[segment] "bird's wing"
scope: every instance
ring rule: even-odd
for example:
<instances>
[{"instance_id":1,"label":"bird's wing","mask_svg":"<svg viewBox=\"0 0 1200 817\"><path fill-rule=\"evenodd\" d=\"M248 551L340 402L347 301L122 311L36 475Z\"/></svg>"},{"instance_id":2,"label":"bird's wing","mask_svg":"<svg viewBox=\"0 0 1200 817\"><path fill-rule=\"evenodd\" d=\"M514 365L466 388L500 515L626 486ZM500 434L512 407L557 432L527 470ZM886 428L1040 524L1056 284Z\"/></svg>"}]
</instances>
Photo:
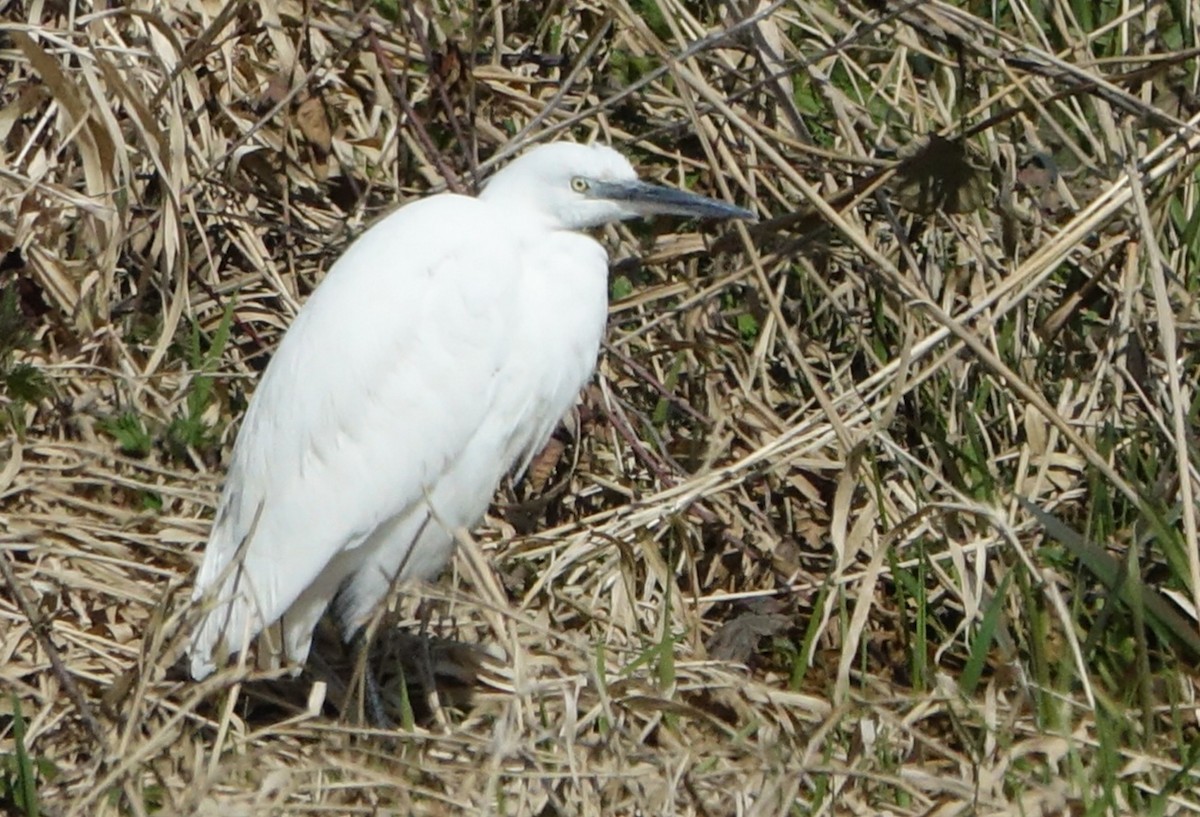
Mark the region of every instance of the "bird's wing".
<instances>
[{"instance_id":1,"label":"bird's wing","mask_svg":"<svg viewBox=\"0 0 1200 817\"><path fill-rule=\"evenodd\" d=\"M510 304L521 275L521 240L475 199L443 195L408 205L367 231L337 262L287 332L254 395L240 431L194 595L216 600L195 632L189 650L194 678L213 671L216 652L237 653L265 626L277 620L337 553L356 547L377 525L415 503L460 451L487 414L513 326Z\"/></svg>"}]
</instances>

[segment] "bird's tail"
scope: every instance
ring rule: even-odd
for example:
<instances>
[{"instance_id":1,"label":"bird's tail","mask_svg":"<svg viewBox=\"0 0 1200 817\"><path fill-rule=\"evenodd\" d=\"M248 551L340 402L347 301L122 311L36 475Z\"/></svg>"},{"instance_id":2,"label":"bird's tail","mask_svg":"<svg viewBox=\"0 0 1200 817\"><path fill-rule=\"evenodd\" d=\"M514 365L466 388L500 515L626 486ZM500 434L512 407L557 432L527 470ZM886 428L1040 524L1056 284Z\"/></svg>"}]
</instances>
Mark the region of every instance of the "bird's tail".
<instances>
[{"instance_id":1,"label":"bird's tail","mask_svg":"<svg viewBox=\"0 0 1200 817\"><path fill-rule=\"evenodd\" d=\"M247 577L239 562L235 562L224 581L215 584L216 592L208 591L214 584L205 580L203 568L192 601L203 606L204 612L190 639L187 650L192 678L198 680L208 676L231 657L243 652L265 628L264 618L255 601L257 595L248 585ZM270 652L270 643L263 643L260 651Z\"/></svg>"}]
</instances>

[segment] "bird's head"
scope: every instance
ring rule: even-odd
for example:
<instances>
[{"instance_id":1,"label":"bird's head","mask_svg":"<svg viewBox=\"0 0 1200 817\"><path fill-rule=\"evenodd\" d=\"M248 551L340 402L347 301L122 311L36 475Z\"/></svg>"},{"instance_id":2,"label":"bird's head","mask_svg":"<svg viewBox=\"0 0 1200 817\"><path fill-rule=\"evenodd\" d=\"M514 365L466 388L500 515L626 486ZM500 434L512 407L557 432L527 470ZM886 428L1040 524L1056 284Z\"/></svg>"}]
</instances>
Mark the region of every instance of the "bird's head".
<instances>
[{"instance_id":1,"label":"bird's head","mask_svg":"<svg viewBox=\"0 0 1200 817\"><path fill-rule=\"evenodd\" d=\"M523 208L542 217L557 227L574 230L590 228L622 220L663 214L688 217L755 220L754 214L747 210L680 190L640 181L628 160L614 149L605 146L558 142L537 147L525 153L491 178L480 193L480 199L513 208Z\"/></svg>"}]
</instances>

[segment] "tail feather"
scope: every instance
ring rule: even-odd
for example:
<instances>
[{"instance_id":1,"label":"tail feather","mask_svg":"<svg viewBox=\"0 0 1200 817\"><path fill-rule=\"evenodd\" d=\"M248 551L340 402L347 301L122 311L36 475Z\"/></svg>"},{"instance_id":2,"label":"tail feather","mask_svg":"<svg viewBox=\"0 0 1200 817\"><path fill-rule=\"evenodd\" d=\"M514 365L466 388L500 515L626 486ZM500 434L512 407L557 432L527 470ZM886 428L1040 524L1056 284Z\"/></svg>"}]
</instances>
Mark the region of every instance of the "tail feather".
<instances>
[{"instance_id":1,"label":"tail feather","mask_svg":"<svg viewBox=\"0 0 1200 817\"><path fill-rule=\"evenodd\" d=\"M245 587L238 588L241 571L237 571L238 575L231 577L220 586L220 592L210 599L202 584L198 584L192 601L210 604L193 632L187 650L192 678L199 680L209 675L230 657L242 652L267 625L254 599L256 595Z\"/></svg>"}]
</instances>

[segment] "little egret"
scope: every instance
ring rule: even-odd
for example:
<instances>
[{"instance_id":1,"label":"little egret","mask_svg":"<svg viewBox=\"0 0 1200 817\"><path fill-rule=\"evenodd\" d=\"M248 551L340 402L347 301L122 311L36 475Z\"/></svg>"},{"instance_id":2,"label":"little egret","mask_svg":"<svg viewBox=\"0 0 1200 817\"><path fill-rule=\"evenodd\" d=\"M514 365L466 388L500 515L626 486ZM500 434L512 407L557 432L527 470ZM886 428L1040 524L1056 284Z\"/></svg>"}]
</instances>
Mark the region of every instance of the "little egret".
<instances>
[{"instance_id":1,"label":"little egret","mask_svg":"<svg viewBox=\"0 0 1200 817\"><path fill-rule=\"evenodd\" d=\"M625 219L656 215L753 219L751 212L715 200L639 181L628 160L609 147L557 142L532 149L493 176L477 197L441 193L404 206L363 233L337 261L296 317L261 379L240 429L192 598L205 606L187 647L192 678L203 679L272 624L280 623L278 644L259 643L267 664L298 670L308 655L316 623L330 605L345 638L351 641L397 581L430 579L444 567L454 551L455 531L478 523L504 473L525 468L570 408L594 369L607 315L607 253L600 243L580 231Z\"/></svg>"}]
</instances>

